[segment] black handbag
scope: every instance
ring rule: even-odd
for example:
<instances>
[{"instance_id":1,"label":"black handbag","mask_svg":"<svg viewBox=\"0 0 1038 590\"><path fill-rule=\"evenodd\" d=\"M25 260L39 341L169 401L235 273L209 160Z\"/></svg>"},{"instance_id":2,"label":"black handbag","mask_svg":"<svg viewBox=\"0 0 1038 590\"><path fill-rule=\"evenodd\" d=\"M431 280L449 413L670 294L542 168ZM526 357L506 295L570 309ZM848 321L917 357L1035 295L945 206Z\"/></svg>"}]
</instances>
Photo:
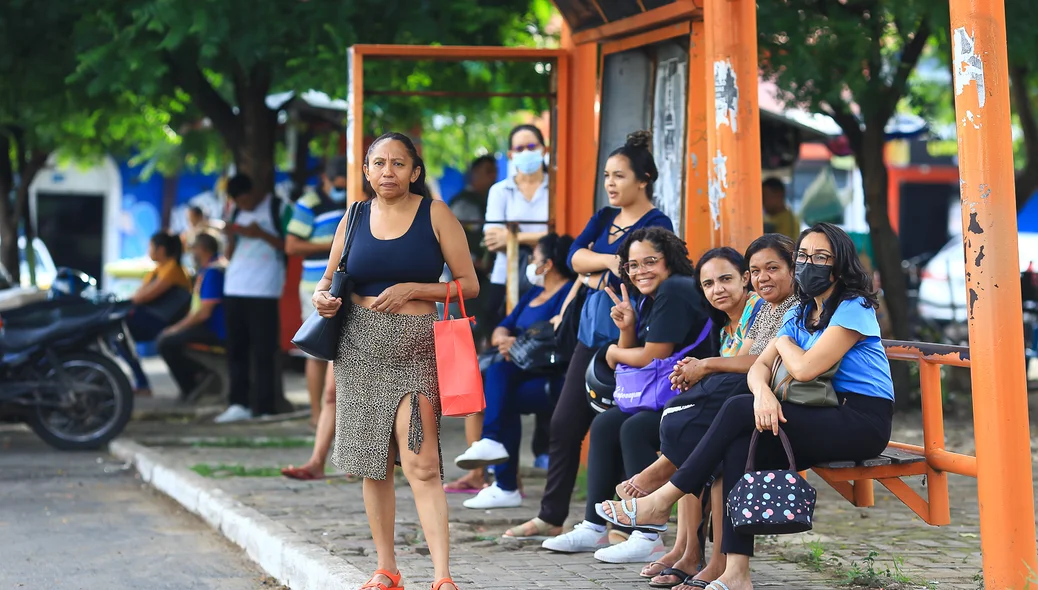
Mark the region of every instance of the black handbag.
<instances>
[{"instance_id":1,"label":"black handbag","mask_svg":"<svg viewBox=\"0 0 1038 590\"><path fill-rule=\"evenodd\" d=\"M343 302L337 314L331 318L323 317L315 310L301 326L291 341L299 349L311 356L323 361L333 361L337 355L344 321L348 314L351 306L350 295L352 291L352 280L346 271L346 264L359 219L363 213L361 209L368 203L353 203L348 214L345 242L339 263L333 275L329 293L333 298L340 298Z\"/></svg>"},{"instance_id":2,"label":"black handbag","mask_svg":"<svg viewBox=\"0 0 1038 590\"><path fill-rule=\"evenodd\" d=\"M190 308L193 295L191 291L174 285L150 302L140 305L140 309L145 310L151 315L168 325L172 325L186 316Z\"/></svg>"},{"instance_id":3,"label":"black handbag","mask_svg":"<svg viewBox=\"0 0 1038 590\"><path fill-rule=\"evenodd\" d=\"M525 371L538 374L557 374L563 372L568 364L568 358L564 359L557 354L554 326L549 321L541 321L533 324L518 336L509 350L509 357L516 366Z\"/></svg>"},{"instance_id":4,"label":"black handbag","mask_svg":"<svg viewBox=\"0 0 1038 590\"><path fill-rule=\"evenodd\" d=\"M797 471L791 446L785 433L780 429L778 435L789 461L789 469L754 470L757 443L760 435L760 431L754 430L750 442L745 474L734 486L728 497L727 504L728 514L736 533L751 535L791 534L811 530L813 513L816 502L817 492Z\"/></svg>"},{"instance_id":5,"label":"black handbag","mask_svg":"<svg viewBox=\"0 0 1038 590\"><path fill-rule=\"evenodd\" d=\"M564 359L567 363L572 356L578 341L579 324L581 316L581 312L589 290L588 286L580 285L573 299L566 308L561 318L559 326L555 331L556 351L558 357Z\"/></svg>"}]
</instances>

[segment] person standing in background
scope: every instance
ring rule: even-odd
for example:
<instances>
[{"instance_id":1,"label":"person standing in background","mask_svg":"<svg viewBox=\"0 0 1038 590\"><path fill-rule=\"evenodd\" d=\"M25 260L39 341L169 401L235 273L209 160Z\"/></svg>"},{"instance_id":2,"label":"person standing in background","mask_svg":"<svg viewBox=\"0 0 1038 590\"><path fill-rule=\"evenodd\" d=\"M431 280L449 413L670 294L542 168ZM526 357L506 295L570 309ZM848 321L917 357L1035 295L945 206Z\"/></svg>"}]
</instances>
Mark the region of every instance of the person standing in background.
<instances>
[{"instance_id":1,"label":"person standing in background","mask_svg":"<svg viewBox=\"0 0 1038 590\"><path fill-rule=\"evenodd\" d=\"M764 233L776 233L784 235L795 241L800 237L800 220L792 210L788 208L786 200L786 191L785 186L781 180L775 177L770 177L762 182L762 201L764 212Z\"/></svg>"},{"instance_id":2,"label":"person standing in background","mask_svg":"<svg viewBox=\"0 0 1038 590\"><path fill-rule=\"evenodd\" d=\"M303 194L296 202L292 218L288 226L285 244L286 255L304 257L299 289L299 297L303 322L315 311L311 301L312 295L326 268L334 234L346 211L346 178L347 162L344 156L336 156L329 161L317 187ZM321 399L328 362L308 357L306 363L306 378L311 408L311 425L319 428L322 406ZM333 436L334 420L328 425L333 431L326 436Z\"/></svg>"},{"instance_id":3,"label":"person standing in background","mask_svg":"<svg viewBox=\"0 0 1038 590\"><path fill-rule=\"evenodd\" d=\"M225 275L224 294L230 386L230 407L214 419L218 423L227 423L275 413L275 399L279 389L277 381L280 377L276 360L279 349L279 301L285 281L284 242L280 235L280 203L274 194L258 195L249 177L239 173L228 181L226 191L236 208L226 226L228 267Z\"/></svg>"}]
</instances>

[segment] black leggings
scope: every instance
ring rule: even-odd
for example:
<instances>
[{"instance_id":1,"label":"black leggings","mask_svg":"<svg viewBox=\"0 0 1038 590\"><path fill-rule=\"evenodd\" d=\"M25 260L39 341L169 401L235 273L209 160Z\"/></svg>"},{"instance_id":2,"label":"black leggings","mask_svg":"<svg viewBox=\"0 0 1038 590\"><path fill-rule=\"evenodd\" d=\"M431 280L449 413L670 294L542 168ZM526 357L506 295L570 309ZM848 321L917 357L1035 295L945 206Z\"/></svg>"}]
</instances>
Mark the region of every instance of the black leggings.
<instances>
[{"instance_id":1,"label":"black leggings","mask_svg":"<svg viewBox=\"0 0 1038 590\"><path fill-rule=\"evenodd\" d=\"M549 463L546 486L542 500L539 518L554 526L563 526L569 512L569 505L580 463L582 442L597 414L590 407L586 398L586 369L597 351L577 343L550 423Z\"/></svg>"},{"instance_id":2,"label":"black leggings","mask_svg":"<svg viewBox=\"0 0 1038 590\"><path fill-rule=\"evenodd\" d=\"M716 373L708 376L697 383L687 391L667 402L660 425L661 453L676 466L680 466L688 457L705 435L726 400L736 395L750 393L747 384L746 375L741 373Z\"/></svg>"},{"instance_id":3,"label":"black leggings","mask_svg":"<svg viewBox=\"0 0 1038 590\"><path fill-rule=\"evenodd\" d=\"M835 407L812 407L786 403L782 407L786 422L782 427L790 442L798 469L804 469L823 462L838 460L861 460L878 456L885 448L890 439L893 402L878 397L838 393L842 405ZM723 490L726 499L744 473L749 450L749 441L755 426L753 406L753 394L732 397L726 401L701 442L671 479L671 483L687 494L699 494L718 465L723 461ZM788 467L788 461L777 437L766 435L759 439L756 460L756 469ZM753 536L736 534L729 518L725 518L721 550L726 554L753 555Z\"/></svg>"},{"instance_id":4,"label":"black leggings","mask_svg":"<svg viewBox=\"0 0 1038 590\"><path fill-rule=\"evenodd\" d=\"M656 459L660 444L660 419L663 411L644 411L628 414L615 407L595 417L592 423L588 461L588 485L585 518L589 522L605 525L606 521L595 512L595 504L612 499L615 495L615 488L625 477L631 477L651 465Z\"/></svg>"}]
</instances>

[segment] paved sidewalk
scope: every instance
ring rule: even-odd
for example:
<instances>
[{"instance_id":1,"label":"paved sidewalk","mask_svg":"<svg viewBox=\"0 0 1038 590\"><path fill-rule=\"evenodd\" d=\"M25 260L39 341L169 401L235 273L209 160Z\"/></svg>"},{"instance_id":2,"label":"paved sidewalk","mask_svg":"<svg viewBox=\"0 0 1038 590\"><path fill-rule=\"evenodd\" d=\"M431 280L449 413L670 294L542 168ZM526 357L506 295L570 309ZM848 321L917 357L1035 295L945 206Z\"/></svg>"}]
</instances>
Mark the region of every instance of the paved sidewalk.
<instances>
[{"instance_id":1,"label":"paved sidewalk","mask_svg":"<svg viewBox=\"0 0 1038 590\"><path fill-rule=\"evenodd\" d=\"M950 478L952 525L945 527L929 527L877 483L875 508L855 509L818 478L810 476L820 493L813 533L761 539L753 564L755 588L822 589L846 587L849 582L886 588L979 589L981 562L975 480L956 476ZM207 481L254 514L270 519L294 538L325 550L366 575L376 564L358 481L340 476L321 482L296 482L276 476L276 467L305 461L311 451L305 440L312 435L304 419L280 423L215 426L196 420L179 420L175 423L156 421L133 423L126 435L158 452L160 463L173 469L217 470ZM470 495L449 495L452 544L452 569L461 587L515 590L549 587L620 589L647 586L637 573L641 565L614 565L597 562L591 555L558 555L540 549L538 544L500 543L502 531L535 515L544 483L543 475L524 468L524 484L528 495L522 508L487 511L467 510L460 504ZM412 587L422 587L433 579L431 567L410 492L398 472L396 545L400 567ZM446 478L462 475L451 460L465 448L462 420L445 419L443 437ZM972 454L972 426L968 419L948 420L948 449ZM920 416L906 415L895 418L895 440L921 442ZM573 502L569 527L583 516L583 503ZM300 383L285 383L290 397L300 402ZM523 444L523 465L532 465L527 437ZM253 476L228 475L250 469ZM909 483L921 490L921 477ZM523 429L531 433L533 423L526 421Z\"/></svg>"}]
</instances>

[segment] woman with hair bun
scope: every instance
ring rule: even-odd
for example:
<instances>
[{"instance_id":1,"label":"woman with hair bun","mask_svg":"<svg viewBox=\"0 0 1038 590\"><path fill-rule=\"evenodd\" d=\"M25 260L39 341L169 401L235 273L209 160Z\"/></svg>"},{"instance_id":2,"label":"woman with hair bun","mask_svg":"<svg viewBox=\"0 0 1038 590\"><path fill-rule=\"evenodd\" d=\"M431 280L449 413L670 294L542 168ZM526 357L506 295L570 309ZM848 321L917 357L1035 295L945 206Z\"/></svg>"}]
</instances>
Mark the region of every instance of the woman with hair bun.
<instances>
[{"instance_id":1,"label":"woman with hair bun","mask_svg":"<svg viewBox=\"0 0 1038 590\"><path fill-rule=\"evenodd\" d=\"M650 150L651 132L639 131L629 135L625 144L611 152L604 166L604 184L610 204L596 212L576 239L569 253L568 265L579 276L562 310L574 299L582 284L591 292L611 287L614 292L620 292L620 246L633 231L649 227L659 227L673 231L673 222L653 205L653 186L658 177L658 170ZM581 444L596 414L586 402L585 371L598 349L608 343L594 341L585 333L575 347L550 426L549 463L547 482L538 517L505 531L504 538L512 540L525 539L545 540L559 536L569 512L570 502L580 462ZM604 317L595 317L596 323L613 326L608 307L604 307ZM592 547L573 549L584 551L598 549Z\"/></svg>"}]
</instances>

